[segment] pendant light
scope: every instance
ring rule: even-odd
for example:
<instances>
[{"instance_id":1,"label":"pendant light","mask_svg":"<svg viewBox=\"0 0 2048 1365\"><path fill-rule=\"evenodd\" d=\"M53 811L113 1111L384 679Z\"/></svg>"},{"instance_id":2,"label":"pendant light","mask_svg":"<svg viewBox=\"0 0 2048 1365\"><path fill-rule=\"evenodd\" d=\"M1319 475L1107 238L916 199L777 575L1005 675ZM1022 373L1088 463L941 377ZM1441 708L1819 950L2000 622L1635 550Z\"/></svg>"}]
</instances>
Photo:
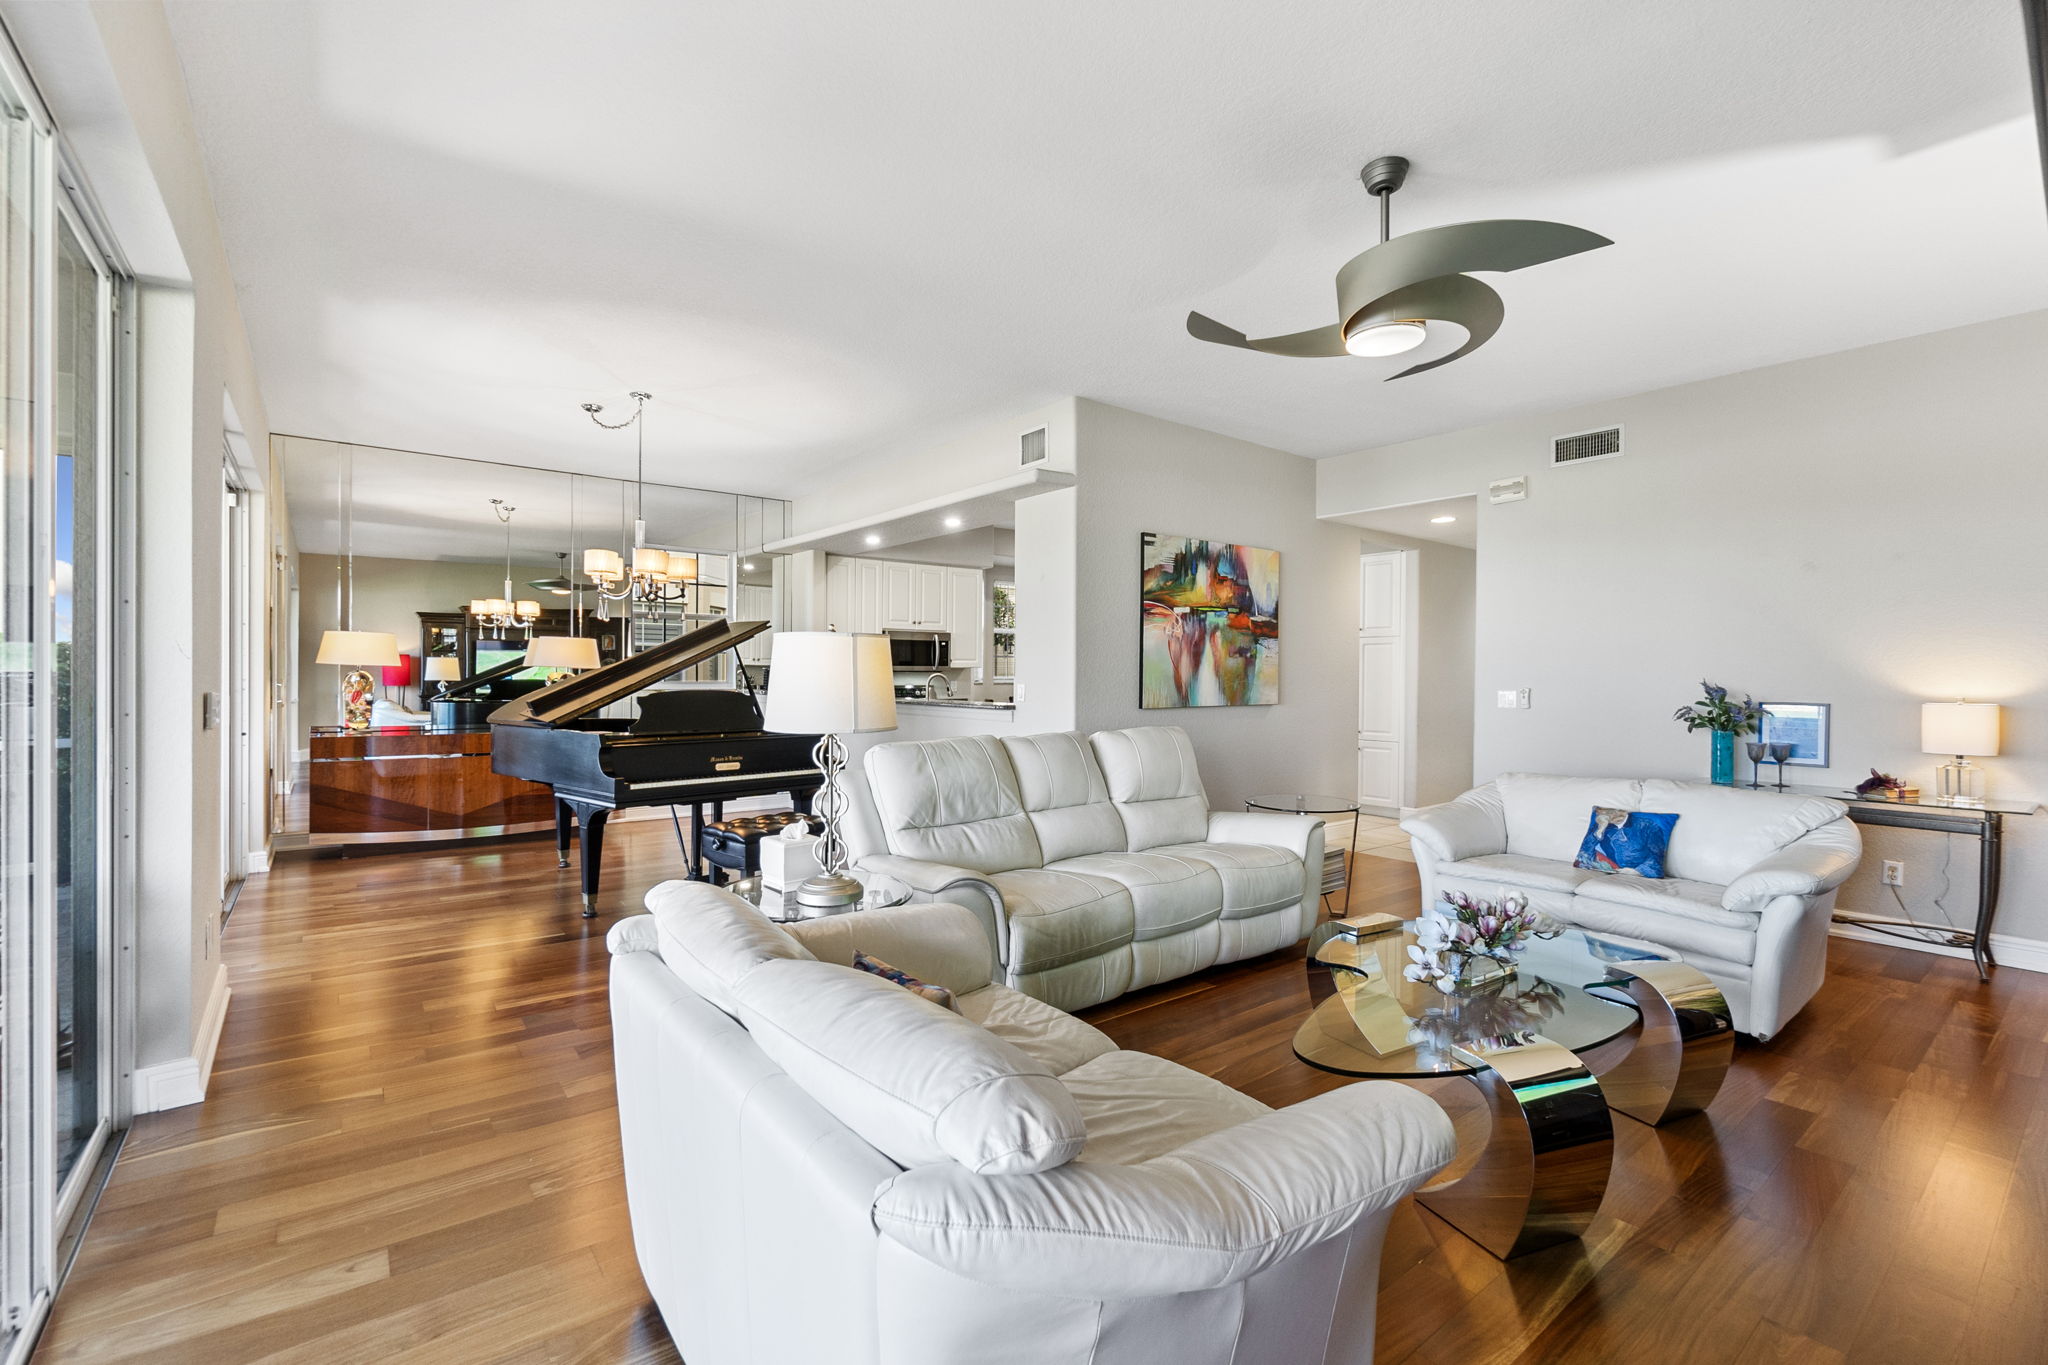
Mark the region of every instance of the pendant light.
<instances>
[{"instance_id":1,"label":"pendant light","mask_svg":"<svg viewBox=\"0 0 2048 1365\"><path fill-rule=\"evenodd\" d=\"M669 552L646 545L644 509L644 407L653 395L635 390L629 396L636 401L635 412L622 422L608 423L601 419L602 405L594 403L580 405L597 426L607 430L636 429L635 520L630 564L618 551L595 547L584 551L583 571L596 582L599 620L609 620L608 601L629 600L660 604L683 602L687 614L687 590L699 575L696 555Z\"/></svg>"},{"instance_id":2,"label":"pendant light","mask_svg":"<svg viewBox=\"0 0 2048 1365\"><path fill-rule=\"evenodd\" d=\"M512 542L511 519L517 508L494 497L491 501L494 513L505 528L506 542L503 598L472 599L467 609L480 627L504 630L524 628L530 635L534 623L542 615L538 600L512 600Z\"/></svg>"}]
</instances>

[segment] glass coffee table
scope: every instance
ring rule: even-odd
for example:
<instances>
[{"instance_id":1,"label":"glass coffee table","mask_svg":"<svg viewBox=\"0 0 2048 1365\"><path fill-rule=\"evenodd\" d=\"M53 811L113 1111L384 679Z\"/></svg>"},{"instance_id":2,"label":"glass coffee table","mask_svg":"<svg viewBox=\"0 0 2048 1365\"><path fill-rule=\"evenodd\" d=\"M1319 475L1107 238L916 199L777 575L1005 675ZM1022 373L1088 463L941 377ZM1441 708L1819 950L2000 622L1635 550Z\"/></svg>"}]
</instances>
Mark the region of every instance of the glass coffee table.
<instances>
[{"instance_id":1,"label":"glass coffee table","mask_svg":"<svg viewBox=\"0 0 2048 1365\"><path fill-rule=\"evenodd\" d=\"M766 918L779 923L789 923L836 914L891 907L909 902L915 894L908 885L891 876L850 868L848 873L863 885L863 895L859 903L830 907L805 906L799 903L794 888L785 891L767 887L759 875L741 878L723 887L761 911Z\"/></svg>"},{"instance_id":2,"label":"glass coffee table","mask_svg":"<svg viewBox=\"0 0 2048 1365\"><path fill-rule=\"evenodd\" d=\"M1534 939L1517 957L1515 975L1445 994L1432 985L1403 979L1414 934L1407 926L1354 940L1325 923L1311 933L1308 962L1312 1012L1294 1036L1294 1054L1313 1067L1345 1076L1408 1079L1460 1077L1477 1087L1492 1124L1485 1145L1462 1175L1418 1191L1417 1200L1499 1258L1518 1256L1581 1235L1600 1207L1612 1166L1612 1109L1653 1126L1702 1111L1717 1093L1732 1058L1734 1031L1726 1000L1706 975L1646 943L1568 928L1551 939Z\"/></svg>"}]
</instances>

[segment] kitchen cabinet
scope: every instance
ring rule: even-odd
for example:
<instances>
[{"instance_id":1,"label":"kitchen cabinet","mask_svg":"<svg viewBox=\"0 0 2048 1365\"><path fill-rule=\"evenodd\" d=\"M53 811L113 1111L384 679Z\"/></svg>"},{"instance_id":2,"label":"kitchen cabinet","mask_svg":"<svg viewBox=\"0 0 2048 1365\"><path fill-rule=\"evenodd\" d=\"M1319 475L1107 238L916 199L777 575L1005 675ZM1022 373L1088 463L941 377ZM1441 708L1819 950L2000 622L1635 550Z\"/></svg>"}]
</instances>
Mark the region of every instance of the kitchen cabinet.
<instances>
[{"instance_id":1,"label":"kitchen cabinet","mask_svg":"<svg viewBox=\"0 0 2048 1365\"><path fill-rule=\"evenodd\" d=\"M945 571L946 587L945 628L951 633L950 661L957 667L980 667L983 661L983 645L986 633L983 624L984 585L982 573L977 569L950 568Z\"/></svg>"},{"instance_id":2,"label":"kitchen cabinet","mask_svg":"<svg viewBox=\"0 0 2048 1365\"><path fill-rule=\"evenodd\" d=\"M907 630L919 628L916 565L884 561L880 563L882 585L880 623L883 630Z\"/></svg>"},{"instance_id":3,"label":"kitchen cabinet","mask_svg":"<svg viewBox=\"0 0 2048 1365\"><path fill-rule=\"evenodd\" d=\"M885 629L882 618L884 565L881 561L855 560L853 630L860 633L880 633Z\"/></svg>"},{"instance_id":4,"label":"kitchen cabinet","mask_svg":"<svg viewBox=\"0 0 2048 1365\"><path fill-rule=\"evenodd\" d=\"M948 597L948 570L939 566L925 565L913 565L915 610L911 625L913 629L943 631L951 628L947 613Z\"/></svg>"},{"instance_id":5,"label":"kitchen cabinet","mask_svg":"<svg viewBox=\"0 0 2048 1365\"><path fill-rule=\"evenodd\" d=\"M774 590L771 586L742 584L736 588L736 620L747 621L763 620L771 622L771 628L741 643L737 650L741 659L746 664L766 666L771 662L773 636L775 632Z\"/></svg>"}]
</instances>

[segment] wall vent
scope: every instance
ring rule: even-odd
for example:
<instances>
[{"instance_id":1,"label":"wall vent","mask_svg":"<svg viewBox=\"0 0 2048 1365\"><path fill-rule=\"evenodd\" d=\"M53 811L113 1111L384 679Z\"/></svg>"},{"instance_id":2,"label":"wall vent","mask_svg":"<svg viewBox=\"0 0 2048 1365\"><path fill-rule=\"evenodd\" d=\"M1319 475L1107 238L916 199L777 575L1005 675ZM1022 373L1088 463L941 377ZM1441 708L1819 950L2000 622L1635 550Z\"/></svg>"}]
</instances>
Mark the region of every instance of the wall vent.
<instances>
[{"instance_id":1,"label":"wall vent","mask_svg":"<svg viewBox=\"0 0 2048 1365\"><path fill-rule=\"evenodd\" d=\"M1020 439L1021 453L1020 465L1028 465L1044 461L1047 454L1047 428L1041 427L1022 434Z\"/></svg>"},{"instance_id":2,"label":"wall vent","mask_svg":"<svg viewBox=\"0 0 2048 1365\"><path fill-rule=\"evenodd\" d=\"M1622 454L1622 427L1617 426L1554 437L1551 463L1554 467L1616 457Z\"/></svg>"}]
</instances>

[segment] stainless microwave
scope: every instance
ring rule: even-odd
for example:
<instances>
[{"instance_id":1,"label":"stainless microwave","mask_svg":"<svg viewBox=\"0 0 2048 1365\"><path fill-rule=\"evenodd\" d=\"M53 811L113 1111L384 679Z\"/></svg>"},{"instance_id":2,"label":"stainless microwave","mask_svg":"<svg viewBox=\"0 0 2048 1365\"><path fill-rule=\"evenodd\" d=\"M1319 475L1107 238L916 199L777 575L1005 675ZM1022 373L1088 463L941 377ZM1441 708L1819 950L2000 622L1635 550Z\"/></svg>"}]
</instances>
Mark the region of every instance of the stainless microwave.
<instances>
[{"instance_id":1,"label":"stainless microwave","mask_svg":"<svg viewBox=\"0 0 2048 1365\"><path fill-rule=\"evenodd\" d=\"M950 663L950 642L946 637L929 635L909 636L889 635L892 667L900 669L934 669L948 667Z\"/></svg>"}]
</instances>

